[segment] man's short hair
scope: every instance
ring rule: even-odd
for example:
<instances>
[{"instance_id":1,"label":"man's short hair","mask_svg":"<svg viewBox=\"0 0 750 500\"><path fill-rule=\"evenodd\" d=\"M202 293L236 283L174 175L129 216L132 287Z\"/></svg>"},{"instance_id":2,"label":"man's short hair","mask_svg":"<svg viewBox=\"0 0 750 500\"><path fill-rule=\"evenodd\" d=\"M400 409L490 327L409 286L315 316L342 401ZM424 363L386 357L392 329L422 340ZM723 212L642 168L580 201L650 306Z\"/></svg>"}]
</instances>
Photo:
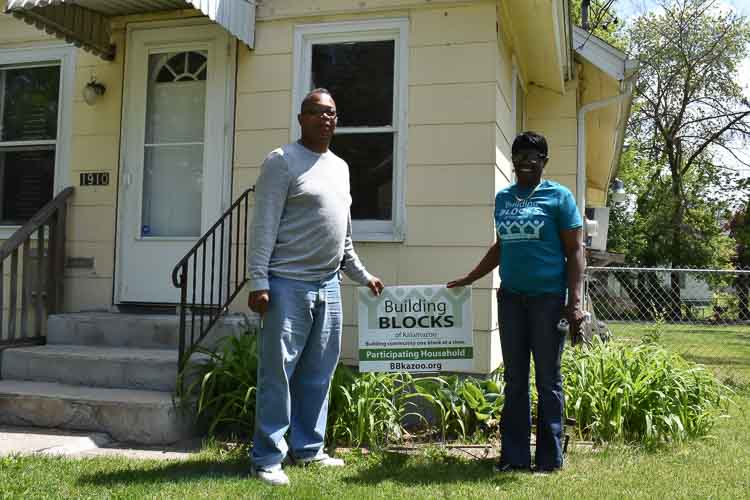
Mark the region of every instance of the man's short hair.
<instances>
[{"instance_id":1,"label":"man's short hair","mask_svg":"<svg viewBox=\"0 0 750 500\"><path fill-rule=\"evenodd\" d=\"M526 131L517 135L514 140L512 146L512 155L522 150L535 150L545 157L548 156L548 145L544 136L532 131Z\"/></svg>"},{"instance_id":2,"label":"man's short hair","mask_svg":"<svg viewBox=\"0 0 750 500\"><path fill-rule=\"evenodd\" d=\"M316 88L307 93L303 99L300 108L300 112L304 112L306 107L312 100L313 96L322 94L327 95L332 98L330 91L324 88Z\"/></svg>"}]
</instances>

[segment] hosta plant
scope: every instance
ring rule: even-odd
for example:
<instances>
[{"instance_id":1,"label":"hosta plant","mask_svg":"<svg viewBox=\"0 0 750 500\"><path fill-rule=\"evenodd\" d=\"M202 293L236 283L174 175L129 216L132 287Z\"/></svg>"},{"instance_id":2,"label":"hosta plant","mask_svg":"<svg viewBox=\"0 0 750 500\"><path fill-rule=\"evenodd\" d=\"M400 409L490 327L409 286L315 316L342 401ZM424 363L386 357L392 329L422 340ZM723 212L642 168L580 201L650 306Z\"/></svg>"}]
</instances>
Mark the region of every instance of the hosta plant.
<instances>
[{"instance_id":1,"label":"hosta plant","mask_svg":"<svg viewBox=\"0 0 750 500\"><path fill-rule=\"evenodd\" d=\"M415 381L415 391L430 404L438 418L436 424L442 440L459 438L463 440L470 436L486 434L489 438L489 432L495 430L499 421L503 401L502 382L498 373L488 379L482 380L470 377L463 378L455 375L422 378Z\"/></svg>"}]
</instances>

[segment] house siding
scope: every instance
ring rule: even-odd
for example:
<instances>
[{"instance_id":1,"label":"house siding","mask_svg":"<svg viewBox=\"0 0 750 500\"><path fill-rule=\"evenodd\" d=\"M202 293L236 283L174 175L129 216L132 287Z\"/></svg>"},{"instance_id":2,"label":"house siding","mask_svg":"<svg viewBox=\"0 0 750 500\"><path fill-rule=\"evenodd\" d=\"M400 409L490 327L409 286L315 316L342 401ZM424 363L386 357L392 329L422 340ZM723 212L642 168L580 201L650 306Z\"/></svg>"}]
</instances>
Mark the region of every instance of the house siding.
<instances>
[{"instance_id":1,"label":"house siding","mask_svg":"<svg viewBox=\"0 0 750 500\"><path fill-rule=\"evenodd\" d=\"M255 50L239 45L237 56L236 106L232 184L233 198L255 183L265 154L290 140L292 108L294 25L378 18L409 18L408 137L405 175L406 231L403 242L356 242L357 250L370 271L380 276L387 285L444 283L469 271L480 259L494 239L493 206L495 191L511 182L510 144L516 131L513 110L513 48L503 34L498 35L498 4L494 1L457 2L390 0L368 2L369 13L362 13L359 3L349 0L323 0L312 3L278 0L259 6ZM94 258L94 269L67 269L65 309L71 311L111 309L115 263L115 243L125 45L125 27L131 18L118 18L114 35L118 47L116 59L108 63L80 50L77 61L69 183L77 188L71 204L68 226L68 256ZM573 175L568 185L575 188L575 90L560 96L529 85L527 99L527 125L549 136L552 158L547 175L561 180ZM474 284L475 373L488 373L501 363L495 294L499 281L495 272ZM0 48L48 43L55 40L9 16L0 16ZM346 363L357 363L357 321L354 284L346 280L343 287L345 323L342 357ZM86 106L79 92L93 74L108 87L97 106ZM78 173L82 171L109 171L110 186L78 188ZM247 312L245 292L231 305L234 311ZM149 21L149 16L137 16L137 21ZM160 14L152 19L166 19L171 15Z\"/></svg>"},{"instance_id":2,"label":"house siding","mask_svg":"<svg viewBox=\"0 0 750 500\"><path fill-rule=\"evenodd\" d=\"M617 135L612 133L611 125L623 119L618 105L611 105L588 112L585 119L586 151L587 192L585 197L587 206L606 206L606 195L610 179L611 163L617 149ZM580 90L580 103L584 105L618 95L621 91L619 82L607 76L588 62L584 62L580 68L581 81Z\"/></svg>"},{"instance_id":3,"label":"house siding","mask_svg":"<svg viewBox=\"0 0 750 500\"><path fill-rule=\"evenodd\" d=\"M117 197L119 182L120 141L124 63L125 50L118 50L114 61L107 62L83 50L78 50L73 109L73 134L71 151L69 183L77 188L69 206L69 217L67 235L67 256L72 257L94 257L94 269L66 270L64 307L66 311L106 310L111 307L114 281ZM106 85L106 93L92 106L87 105L83 99L81 90L93 76ZM79 187L79 173L88 171L107 172L110 177L110 185ZM125 46L125 33L120 31L113 34L114 41L118 48Z\"/></svg>"},{"instance_id":4,"label":"house siding","mask_svg":"<svg viewBox=\"0 0 750 500\"><path fill-rule=\"evenodd\" d=\"M37 29L33 26L20 21L9 15L0 15L0 49L17 48L25 48L31 46L49 45L50 42L56 42L55 38ZM7 2L4 0L0 0L0 12L4 12Z\"/></svg>"},{"instance_id":5,"label":"house siding","mask_svg":"<svg viewBox=\"0 0 750 500\"><path fill-rule=\"evenodd\" d=\"M493 125L493 142L494 146L493 165L493 193L489 200L492 208L491 217L494 212L494 194L512 181L511 144L517 132L515 128L514 103L514 88L513 51L509 35L505 32L498 32L496 39L495 48L494 103L495 117ZM502 353L500 345L497 301L495 297L496 291L500 284L498 272L494 272L485 280L489 295L489 306L486 312L488 325L487 335L482 338L488 349L488 371L495 370L502 362ZM496 8L496 14L498 21L503 18L499 4ZM505 26L505 23L498 22L498 26ZM494 234L494 220L492 226Z\"/></svg>"},{"instance_id":6,"label":"house siding","mask_svg":"<svg viewBox=\"0 0 750 500\"><path fill-rule=\"evenodd\" d=\"M561 94L530 84L527 100L527 124L528 128L544 135L548 140L550 160L545 169L545 177L557 181L569 188L576 195L577 121L577 112L578 102L576 82L568 82L565 94Z\"/></svg>"},{"instance_id":7,"label":"house siding","mask_svg":"<svg viewBox=\"0 0 750 500\"><path fill-rule=\"evenodd\" d=\"M370 271L380 276L388 285L443 283L468 271L481 256L493 237L491 217L493 195L495 66L497 58L494 3L482 2L471 5L443 8L425 7L386 11L375 16L409 18L408 137L405 179L407 231L404 242L356 242L357 250ZM338 2L327 11L337 15L314 18L294 17L290 9L284 19L266 20L260 8L255 51L240 50L237 88L238 100L234 171L234 190L236 194L255 182L264 157L272 149L290 140L291 93L294 26L298 24L369 19L372 15L342 15L348 2ZM346 279L343 288L345 330L341 356L346 363L357 364L357 320L354 284ZM475 339L477 346L489 344L484 338L490 336L491 278L475 286ZM479 349L474 368L477 372L488 372L491 364L487 349ZM245 310L243 296L233 306L235 310ZM298 15L310 14L307 9L300 7Z\"/></svg>"},{"instance_id":8,"label":"house siding","mask_svg":"<svg viewBox=\"0 0 750 500\"><path fill-rule=\"evenodd\" d=\"M111 306L114 260L114 237L119 147L122 76L122 65L120 57L112 63L108 63L81 50L77 50L72 109L72 132L68 172L63 172L65 184L78 186L78 172L85 171L109 172L111 185L76 190L69 205L68 212L66 252L69 257L93 258L93 268L65 269L64 309L71 311L107 309ZM8 15L0 15L0 50L54 46L63 42L31 26ZM80 91L93 74L107 85L107 91L94 108L85 104ZM9 265L5 265L4 320L7 326L9 296ZM5 7L5 1L0 0L0 13Z\"/></svg>"}]
</instances>

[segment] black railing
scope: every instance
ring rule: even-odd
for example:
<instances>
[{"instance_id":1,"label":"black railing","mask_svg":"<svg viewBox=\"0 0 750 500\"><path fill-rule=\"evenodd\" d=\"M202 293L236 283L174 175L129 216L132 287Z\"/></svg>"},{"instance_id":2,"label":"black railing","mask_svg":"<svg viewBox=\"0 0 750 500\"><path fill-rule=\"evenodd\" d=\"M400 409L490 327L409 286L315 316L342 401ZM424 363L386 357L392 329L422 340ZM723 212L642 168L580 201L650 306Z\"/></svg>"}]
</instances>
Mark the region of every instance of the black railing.
<instances>
[{"instance_id":1,"label":"black railing","mask_svg":"<svg viewBox=\"0 0 750 500\"><path fill-rule=\"evenodd\" d=\"M62 311L64 278L66 217L67 201L74 192L74 187L68 187L40 209L35 215L0 246L0 347L45 343L46 316ZM9 276L6 293L5 273L7 269ZM6 294L8 298L7 308L4 302ZM5 268L9 259L9 269ZM7 318L2 317L7 312Z\"/></svg>"},{"instance_id":2,"label":"black railing","mask_svg":"<svg viewBox=\"0 0 750 500\"><path fill-rule=\"evenodd\" d=\"M178 368L181 374L192 354L227 309L247 281L247 254L246 235L250 197L255 187L251 187L245 191L196 243L192 248L175 266L172 273L172 279L174 286L180 289L179 324L179 347Z\"/></svg>"}]
</instances>

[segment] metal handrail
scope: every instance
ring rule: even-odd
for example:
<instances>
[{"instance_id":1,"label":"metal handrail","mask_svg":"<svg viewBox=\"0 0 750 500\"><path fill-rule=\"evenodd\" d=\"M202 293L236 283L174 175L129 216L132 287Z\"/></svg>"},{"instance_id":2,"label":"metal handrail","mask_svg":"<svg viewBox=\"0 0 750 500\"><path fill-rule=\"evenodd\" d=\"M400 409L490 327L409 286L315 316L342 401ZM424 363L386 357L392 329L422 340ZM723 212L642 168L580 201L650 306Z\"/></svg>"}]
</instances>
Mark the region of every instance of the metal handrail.
<instances>
[{"instance_id":1,"label":"metal handrail","mask_svg":"<svg viewBox=\"0 0 750 500\"><path fill-rule=\"evenodd\" d=\"M45 338L43 325L47 315L59 312L62 308L64 287L65 241L67 202L74 192L74 187L67 187L46 204L28 221L17 230L0 247L0 347L44 342ZM3 319L4 310L5 284L4 275L6 259L10 258L7 331ZM35 277L32 268L32 238L36 232L35 248L37 261ZM21 251L20 318L18 308L19 276L19 250ZM33 335L29 324L33 320ZM30 316L33 301L33 318Z\"/></svg>"},{"instance_id":2,"label":"metal handrail","mask_svg":"<svg viewBox=\"0 0 750 500\"><path fill-rule=\"evenodd\" d=\"M174 286L180 289L179 322L179 344L178 369L181 374L190 357L247 282L247 254L246 235L250 197L255 190L254 185L242 193L222 215L178 262L172 272L172 281ZM188 292L192 287L192 295Z\"/></svg>"}]
</instances>

